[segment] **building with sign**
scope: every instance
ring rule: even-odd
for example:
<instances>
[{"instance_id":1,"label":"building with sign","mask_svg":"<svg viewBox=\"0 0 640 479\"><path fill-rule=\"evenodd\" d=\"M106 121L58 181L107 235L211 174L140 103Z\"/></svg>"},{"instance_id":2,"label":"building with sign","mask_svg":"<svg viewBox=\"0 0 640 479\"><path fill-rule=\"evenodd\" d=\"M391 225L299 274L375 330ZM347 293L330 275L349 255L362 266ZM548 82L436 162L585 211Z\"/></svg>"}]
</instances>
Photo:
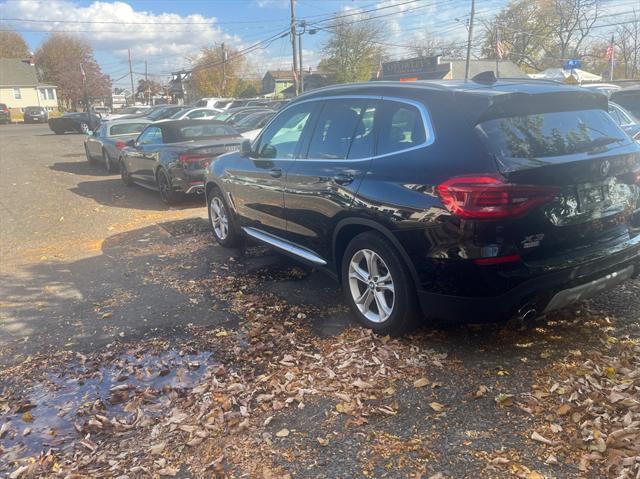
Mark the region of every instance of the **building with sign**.
<instances>
[{"instance_id":1,"label":"building with sign","mask_svg":"<svg viewBox=\"0 0 640 479\"><path fill-rule=\"evenodd\" d=\"M465 75L465 60L455 60L443 59L440 55L431 57L419 57L391 62L383 63L380 80L412 81L423 80L463 80ZM509 61L500 61L498 67L499 71L497 76L505 78L527 78L526 74L514 63ZM496 60L470 60L469 79L480 73L488 71L496 72Z\"/></svg>"}]
</instances>

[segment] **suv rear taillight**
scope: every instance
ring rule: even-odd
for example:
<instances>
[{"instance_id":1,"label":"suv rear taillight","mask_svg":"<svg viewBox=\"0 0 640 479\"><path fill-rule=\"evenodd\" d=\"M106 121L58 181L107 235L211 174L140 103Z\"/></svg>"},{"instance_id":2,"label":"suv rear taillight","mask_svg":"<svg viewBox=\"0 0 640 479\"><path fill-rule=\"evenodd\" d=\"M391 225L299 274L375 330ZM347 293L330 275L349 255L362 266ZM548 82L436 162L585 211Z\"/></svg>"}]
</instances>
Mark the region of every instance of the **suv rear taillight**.
<instances>
[{"instance_id":1,"label":"suv rear taillight","mask_svg":"<svg viewBox=\"0 0 640 479\"><path fill-rule=\"evenodd\" d=\"M506 182L504 178L496 175L470 175L451 178L436 187L444 206L456 216L467 219L500 219L521 216L536 206L550 202L559 194L559 188L555 187L516 184Z\"/></svg>"},{"instance_id":2,"label":"suv rear taillight","mask_svg":"<svg viewBox=\"0 0 640 479\"><path fill-rule=\"evenodd\" d=\"M115 147L119 150L122 150L126 145L126 143L125 142L121 140L117 140L115 143Z\"/></svg>"},{"instance_id":3,"label":"suv rear taillight","mask_svg":"<svg viewBox=\"0 0 640 479\"><path fill-rule=\"evenodd\" d=\"M199 164L202 168L206 168L213 159L210 154L184 154L179 156L179 161L184 165L190 165Z\"/></svg>"}]
</instances>

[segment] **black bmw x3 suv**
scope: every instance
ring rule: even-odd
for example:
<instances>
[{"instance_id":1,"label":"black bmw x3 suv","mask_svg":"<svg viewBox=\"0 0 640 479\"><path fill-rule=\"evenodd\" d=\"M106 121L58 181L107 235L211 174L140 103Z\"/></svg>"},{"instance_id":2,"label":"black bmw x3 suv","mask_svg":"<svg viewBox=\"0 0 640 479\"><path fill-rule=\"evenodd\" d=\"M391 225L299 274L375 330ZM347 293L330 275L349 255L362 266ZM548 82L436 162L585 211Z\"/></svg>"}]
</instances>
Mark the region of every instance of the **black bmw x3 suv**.
<instances>
[{"instance_id":1,"label":"black bmw x3 suv","mask_svg":"<svg viewBox=\"0 0 640 479\"><path fill-rule=\"evenodd\" d=\"M606 96L548 81L500 80L488 83L470 82L376 82L328 87L301 96L282 109L251 144L245 140L240 151L221 156L209 166L205 190L215 239L223 246L235 246L248 236L331 272L342 284L347 300L362 324L382 334L398 335L411 329L420 317L456 321L496 321L517 315L534 317L588 297L638 275L640 267L640 237L638 201L640 186L640 146L629 139L608 114Z\"/></svg>"}]
</instances>

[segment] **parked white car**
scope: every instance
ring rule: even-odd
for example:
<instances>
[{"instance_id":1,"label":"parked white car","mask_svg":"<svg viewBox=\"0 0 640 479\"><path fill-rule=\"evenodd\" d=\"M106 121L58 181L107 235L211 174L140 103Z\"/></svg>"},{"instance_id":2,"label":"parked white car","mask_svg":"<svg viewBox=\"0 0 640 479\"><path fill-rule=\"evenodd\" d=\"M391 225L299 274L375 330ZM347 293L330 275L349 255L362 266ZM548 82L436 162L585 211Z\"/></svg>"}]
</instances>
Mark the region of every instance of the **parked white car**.
<instances>
[{"instance_id":1,"label":"parked white car","mask_svg":"<svg viewBox=\"0 0 640 479\"><path fill-rule=\"evenodd\" d=\"M209 119L214 119L212 118L223 111L218 109L212 108L193 108L179 111L169 118L171 120L198 119L208 120Z\"/></svg>"},{"instance_id":2,"label":"parked white car","mask_svg":"<svg viewBox=\"0 0 640 479\"><path fill-rule=\"evenodd\" d=\"M212 108L221 110L225 110L229 108L234 100L227 98L218 98L214 97L212 98L203 98L197 101L194 105L194 107L203 108Z\"/></svg>"}]
</instances>

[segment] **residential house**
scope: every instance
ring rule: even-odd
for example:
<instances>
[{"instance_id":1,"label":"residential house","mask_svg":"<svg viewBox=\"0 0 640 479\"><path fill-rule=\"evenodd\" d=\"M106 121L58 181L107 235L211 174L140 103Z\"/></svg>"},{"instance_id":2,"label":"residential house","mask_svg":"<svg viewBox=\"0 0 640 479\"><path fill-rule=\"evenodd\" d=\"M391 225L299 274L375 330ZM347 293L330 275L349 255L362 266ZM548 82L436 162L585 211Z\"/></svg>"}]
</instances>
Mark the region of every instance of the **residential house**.
<instances>
[{"instance_id":1,"label":"residential house","mask_svg":"<svg viewBox=\"0 0 640 479\"><path fill-rule=\"evenodd\" d=\"M262 80L262 94L276 99L283 97L282 91L294 85L294 78L292 70L269 70L264 76Z\"/></svg>"},{"instance_id":2,"label":"residential house","mask_svg":"<svg viewBox=\"0 0 640 479\"><path fill-rule=\"evenodd\" d=\"M25 107L32 106L41 106L50 111L56 110L58 106L56 86L40 83L36 67L30 59L18 59L0 58L0 103L4 103L15 113L22 112Z\"/></svg>"}]
</instances>

